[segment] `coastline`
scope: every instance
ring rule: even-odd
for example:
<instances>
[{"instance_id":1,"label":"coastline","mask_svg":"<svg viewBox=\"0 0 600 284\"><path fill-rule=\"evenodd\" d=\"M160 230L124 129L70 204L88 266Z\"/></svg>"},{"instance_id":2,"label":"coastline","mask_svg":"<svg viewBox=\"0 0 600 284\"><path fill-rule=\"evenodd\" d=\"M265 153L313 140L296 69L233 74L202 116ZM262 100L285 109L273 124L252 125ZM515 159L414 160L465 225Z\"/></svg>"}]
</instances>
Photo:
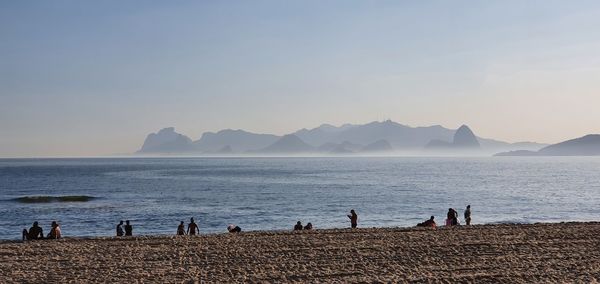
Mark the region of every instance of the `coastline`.
<instances>
[{"instance_id":1,"label":"coastline","mask_svg":"<svg viewBox=\"0 0 600 284\"><path fill-rule=\"evenodd\" d=\"M114 282L128 280L147 282L189 283L200 282L369 282L377 281L408 282L448 281L453 282L592 282L600 280L600 222L570 222L565 223L509 224L464 226L449 228L389 228L329 229L297 232L287 231L256 231L237 234L212 234L196 236L137 236L125 238L106 237L90 238L67 238L59 240L33 241L0 241L0 278L8 282Z\"/></svg>"}]
</instances>

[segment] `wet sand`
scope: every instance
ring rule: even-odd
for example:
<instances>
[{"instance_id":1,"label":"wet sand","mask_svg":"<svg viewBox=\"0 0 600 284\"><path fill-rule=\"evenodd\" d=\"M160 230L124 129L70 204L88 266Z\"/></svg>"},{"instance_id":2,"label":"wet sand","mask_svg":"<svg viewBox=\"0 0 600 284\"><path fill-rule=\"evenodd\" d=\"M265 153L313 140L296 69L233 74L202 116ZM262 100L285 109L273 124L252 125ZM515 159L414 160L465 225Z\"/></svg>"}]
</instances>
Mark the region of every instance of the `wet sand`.
<instances>
[{"instance_id":1,"label":"wet sand","mask_svg":"<svg viewBox=\"0 0 600 284\"><path fill-rule=\"evenodd\" d=\"M0 278L2 283L25 282L34 283L67 282L195 283L256 282L417 282L537 283L542 282L578 282L587 283L600 281L600 222L521 225L486 225L465 227L429 229L425 228L395 228L324 230L296 232L252 232L237 234L204 235L192 237L150 237L71 239L22 242L0 242Z\"/></svg>"}]
</instances>

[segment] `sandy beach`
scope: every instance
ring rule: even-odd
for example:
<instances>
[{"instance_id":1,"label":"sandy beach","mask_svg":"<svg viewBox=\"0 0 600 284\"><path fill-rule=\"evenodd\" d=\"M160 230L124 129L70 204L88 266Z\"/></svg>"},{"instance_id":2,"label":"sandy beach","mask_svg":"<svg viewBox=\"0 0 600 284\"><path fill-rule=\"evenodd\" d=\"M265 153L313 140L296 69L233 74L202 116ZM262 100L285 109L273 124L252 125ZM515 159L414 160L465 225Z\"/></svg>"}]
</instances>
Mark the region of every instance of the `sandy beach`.
<instances>
[{"instance_id":1,"label":"sandy beach","mask_svg":"<svg viewBox=\"0 0 600 284\"><path fill-rule=\"evenodd\" d=\"M178 237L174 236L87 239L67 238L56 240L21 242L4 241L0 243L0 278L2 283L26 282L33 283L102 282L175 283L276 282L463 282L493 283L572 282L590 283L600 281L600 222L521 225L482 225L478 226L430 229L426 228L389 228L320 230L296 232L255 232Z\"/></svg>"}]
</instances>

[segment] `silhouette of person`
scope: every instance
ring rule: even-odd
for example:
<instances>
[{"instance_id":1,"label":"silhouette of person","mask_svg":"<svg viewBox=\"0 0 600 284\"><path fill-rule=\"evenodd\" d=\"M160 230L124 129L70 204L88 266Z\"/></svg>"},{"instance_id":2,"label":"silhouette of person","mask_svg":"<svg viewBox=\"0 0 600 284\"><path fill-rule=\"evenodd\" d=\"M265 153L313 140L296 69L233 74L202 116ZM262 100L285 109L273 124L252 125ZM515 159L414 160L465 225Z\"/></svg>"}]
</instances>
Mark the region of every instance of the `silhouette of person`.
<instances>
[{"instance_id":1,"label":"silhouette of person","mask_svg":"<svg viewBox=\"0 0 600 284\"><path fill-rule=\"evenodd\" d=\"M200 234L198 225L195 222L193 217L191 218L190 219L190 224L188 226L187 231L188 235L195 235L196 233Z\"/></svg>"},{"instance_id":2,"label":"silhouette of person","mask_svg":"<svg viewBox=\"0 0 600 284\"><path fill-rule=\"evenodd\" d=\"M303 224L302 226L301 221L298 221L294 227L294 230L302 230L303 228Z\"/></svg>"},{"instance_id":3,"label":"silhouette of person","mask_svg":"<svg viewBox=\"0 0 600 284\"><path fill-rule=\"evenodd\" d=\"M356 214L354 209L353 209L349 212L352 214L348 215L347 215L351 222L351 226L352 228L356 228L357 226L357 222L358 218L357 214Z\"/></svg>"},{"instance_id":4,"label":"silhouette of person","mask_svg":"<svg viewBox=\"0 0 600 284\"><path fill-rule=\"evenodd\" d=\"M434 216L431 216L430 219L416 225L419 227L431 227L435 228L437 226L434 220Z\"/></svg>"},{"instance_id":5,"label":"silhouette of person","mask_svg":"<svg viewBox=\"0 0 600 284\"><path fill-rule=\"evenodd\" d=\"M458 225L458 215L457 211L452 208L449 208L447 215L446 226L453 226Z\"/></svg>"},{"instance_id":6,"label":"silhouette of person","mask_svg":"<svg viewBox=\"0 0 600 284\"><path fill-rule=\"evenodd\" d=\"M177 231L177 235L184 235L186 234L185 229L184 221L183 222L182 220L178 226Z\"/></svg>"},{"instance_id":7,"label":"silhouette of person","mask_svg":"<svg viewBox=\"0 0 600 284\"><path fill-rule=\"evenodd\" d=\"M312 223L309 222L304 228L304 230L312 230L313 228L313 227Z\"/></svg>"},{"instance_id":8,"label":"silhouette of person","mask_svg":"<svg viewBox=\"0 0 600 284\"><path fill-rule=\"evenodd\" d=\"M240 227L232 224L230 224L227 229L228 229L229 233L238 233L242 231Z\"/></svg>"},{"instance_id":9,"label":"silhouette of person","mask_svg":"<svg viewBox=\"0 0 600 284\"><path fill-rule=\"evenodd\" d=\"M471 212L470 205L467 205L466 210L464 212L464 216L466 224L466 225L470 225L471 223Z\"/></svg>"},{"instance_id":10,"label":"silhouette of person","mask_svg":"<svg viewBox=\"0 0 600 284\"><path fill-rule=\"evenodd\" d=\"M125 230L125 236L132 236L133 228L133 227L134 226L130 225L130 221L128 220L126 220L124 228Z\"/></svg>"},{"instance_id":11,"label":"silhouette of person","mask_svg":"<svg viewBox=\"0 0 600 284\"><path fill-rule=\"evenodd\" d=\"M123 224L123 221L121 220L119 224L116 227L116 236L122 236L124 235L123 226L122 228Z\"/></svg>"},{"instance_id":12,"label":"silhouette of person","mask_svg":"<svg viewBox=\"0 0 600 284\"><path fill-rule=\"evenodd\" d=\"M58 223L55 221L54 220L51 224L51 229L47 237L49 239L60 239L61 237L61 230Z\"/></svg>"},{"instance_id":13,"label":"silhouette of person","mask_svg":"<svg viewBox=\"0 0 600 284\"><path fill-rule=\"evenodd\" d=\"M28 232L25 228L23 231L23 240L33 240L42 239L44 238L43 229L39 226L37 221L35 221L32 226Z\"/></svg>"}]
</instances>

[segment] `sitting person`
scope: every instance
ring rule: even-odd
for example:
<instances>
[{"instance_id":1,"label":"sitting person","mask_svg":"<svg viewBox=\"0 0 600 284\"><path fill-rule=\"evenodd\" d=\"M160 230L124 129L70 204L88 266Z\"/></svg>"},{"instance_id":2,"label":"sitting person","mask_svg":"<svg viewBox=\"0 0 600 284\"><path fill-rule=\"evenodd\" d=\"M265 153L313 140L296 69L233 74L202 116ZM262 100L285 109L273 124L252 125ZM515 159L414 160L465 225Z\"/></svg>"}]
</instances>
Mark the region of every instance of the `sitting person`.
<instances>
[{"instance_id":1,"label":"sitting person","mask_svg":"<svg viewBox=\"0 0 600 284\"><path fill-rule=\"evenodd\" d=\"M431 216L429 220L423 221L425 222L419 223L416 225L419 227L429 227L436 228L437 225L436 224L434 220L434 216Z\"/></svg>"},{"instance_id":2,"label":"sitting person","mask_svg":"<svg viewBox=\"0 0 600 284\"><path fill-rule=\"evenodd\" d=\"M304 228L304 230L312 230L313 228L313 227L312 223L309 222Z\"/></svg>"},{"instance_id":3,"label":"sitting person","mask_svg":"<svg viewBox=\"0 0 600 284\"><path fill-rule=\"evenodd\" d=\"M227 228L227 229L229 232L230 233L238 233L242 231L240 227L232 224L230 224Z\"/></svg>"},{"instance_id":4,"label":"sitting person","mask_svg":"<svg viewBox=\"0 0 600 284\"><path fill-rule=\"evenodd\" d=\"M52 228L51 229L47 237L49 239L60 239L61 237L61 230L58 223L55 221L53 221L51 225Z\"/></svg>"},{"instance_id":5,"label":"sitting person","mask_svg":"<svg viewBox=\"0 0 600 284\"><path fill-rule=\"evenodd\" d=\"M301 221L298 221L296 225L294 226L294 230L302 230L303 228L303 224L302 226Z\"/></svg>"},{"instance_id":6,"label":"sitting person","mask_svg":"<svg viewBox=\"0 0 600 284\"><path fill-rule=\"evenodd\" d=\"M43 239L44 237L42 228L38 226L38 221L34 222L32 227L31 227L28 232L25 228L24 230L23 228L22 235L23 240L30 240Z\"/></svg>"}]
</instances>

